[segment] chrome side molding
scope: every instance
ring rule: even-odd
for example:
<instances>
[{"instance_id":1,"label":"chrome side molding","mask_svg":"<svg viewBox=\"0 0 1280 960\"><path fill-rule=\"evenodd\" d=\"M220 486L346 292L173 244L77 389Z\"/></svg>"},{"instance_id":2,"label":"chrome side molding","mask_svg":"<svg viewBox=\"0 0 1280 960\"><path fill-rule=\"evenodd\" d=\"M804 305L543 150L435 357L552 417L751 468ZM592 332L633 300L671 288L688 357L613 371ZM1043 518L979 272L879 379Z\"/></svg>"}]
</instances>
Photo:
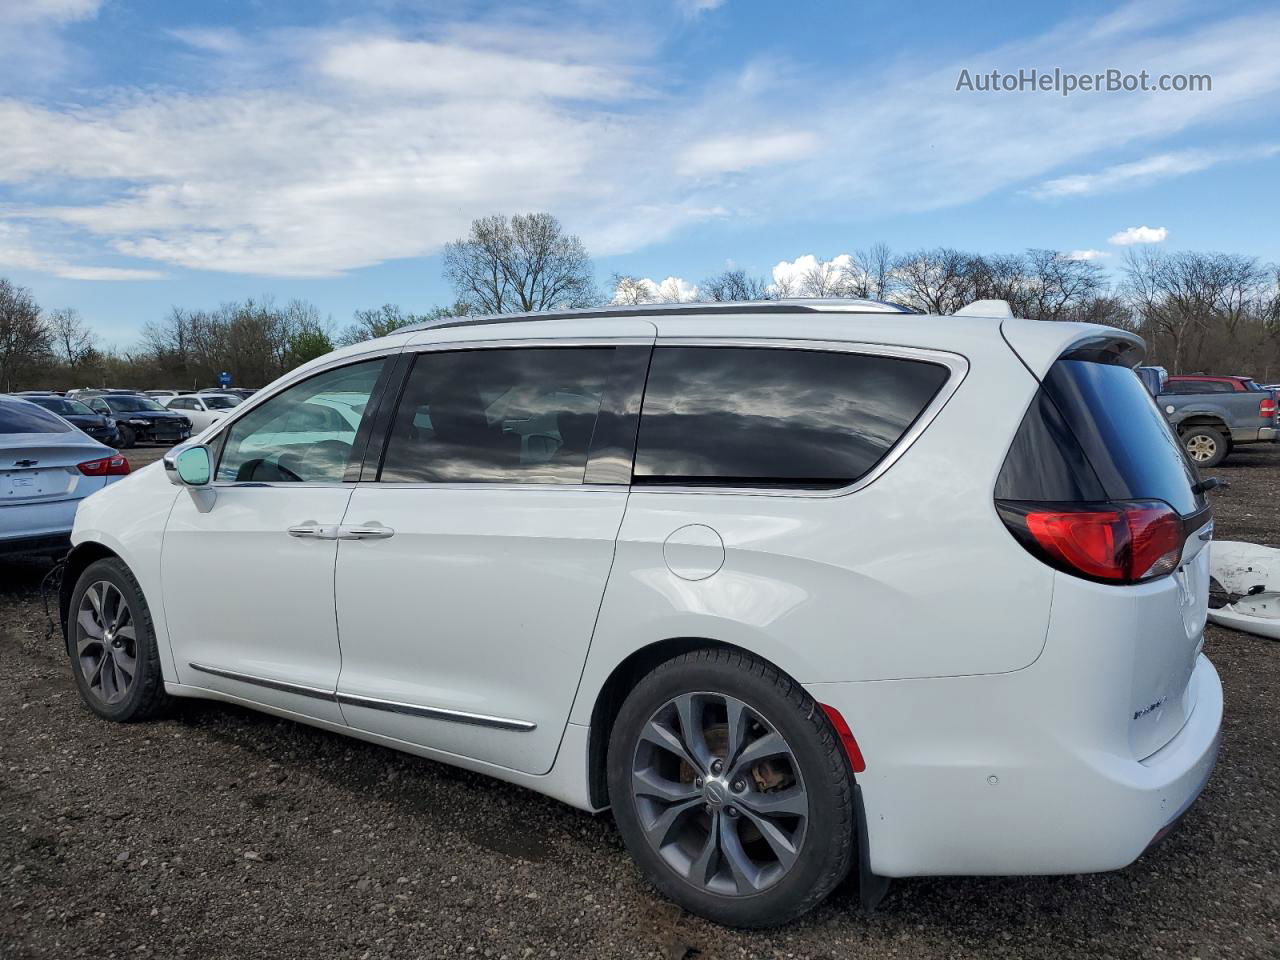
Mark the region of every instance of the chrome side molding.
<instances>
[{"instance_id":1,"label":"chrome side molding","mask_svg":"<svg viewBox=\"0 0 1280 960\"><path fill-rule=\"evenodd\" d=\"M340 704L355 706L420 717L522 732L529 732L536 729L536 723L530 721L479 714L444 708L423 706L339 692L336 697Z\"/></svg>"},{"instance_id":2,"label":"chrome side molding","mask_svg":"<svg viewBox=\"0 0 1280 960\"><path fill-rule=\"evenodd\" d=\"M196 671L237 681L332 702L336 702L336 691L301 684L261 677L190 661L189 666Z\"/></svg>"},{"instance_id":3,"label":"chrome side molding","mask_svg":"<svg viewBox=\"0 0 1280 960\"><path fill-rule=\"evenodd\" d=\"M342 704L449 722L461 723L520 732L529 732L536 729L536 723L530 721L479 714L438 707L424 706L339 692L307 685L266 678L190 661L189 666L198 672L267 688Z\"/></svg>"}]
</instances>

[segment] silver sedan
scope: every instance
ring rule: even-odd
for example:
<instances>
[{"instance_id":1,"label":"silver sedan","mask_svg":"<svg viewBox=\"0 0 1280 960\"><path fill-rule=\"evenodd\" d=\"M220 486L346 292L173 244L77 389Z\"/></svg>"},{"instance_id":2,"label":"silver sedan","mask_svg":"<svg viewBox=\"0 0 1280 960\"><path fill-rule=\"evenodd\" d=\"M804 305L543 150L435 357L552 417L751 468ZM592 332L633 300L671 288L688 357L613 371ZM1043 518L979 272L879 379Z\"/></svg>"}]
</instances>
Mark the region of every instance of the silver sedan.
<instances>
[{"instance_id":1,"label":"silver sedan","mask_svg":"<svg viewBox=\"0 0 1280 960\"><path fill-rule=\"evenodd\" d=\"M0 555L24 553L61 553L69 547L69 538L79 501L129 472L128 460L116 451L96 441L60 417L27 400L11 396L0 396Z\"/></svg>"}]
</instances>

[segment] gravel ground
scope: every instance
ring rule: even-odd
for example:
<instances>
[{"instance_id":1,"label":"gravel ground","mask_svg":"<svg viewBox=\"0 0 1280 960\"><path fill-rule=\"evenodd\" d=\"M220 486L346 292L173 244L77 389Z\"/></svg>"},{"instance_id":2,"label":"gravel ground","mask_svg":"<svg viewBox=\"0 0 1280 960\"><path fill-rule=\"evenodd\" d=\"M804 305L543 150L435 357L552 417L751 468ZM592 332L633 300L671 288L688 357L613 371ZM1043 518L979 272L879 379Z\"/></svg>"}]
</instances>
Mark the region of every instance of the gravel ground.
<instances>
[{"instance_id":1,"label":"gravel ground","mask_svg":"<svg viewBox=\"0 0 1280 960\"><path fill-rule=\"evenodd\" d=\"M1011 956L1018 957L1280 957L1280 830L1278 826L1280 645L1211 627L1206 647L1226 683L1227 713L1220 764L1204 795L1177 832L1128 870L1107 875L997 879L922 879L897 882L877 914L860 916L848 883L809 918L779 931L733 932L683 914L641 883L608 816L593 817L496 781L230 706L186 701L164 721L130 727L98 721L78 701L59 640L46 631L38 587L47 564L0 562L0 826L0 957L328 958L508 957L794 958ZM1280 544L1280 450L1244 451L1216 471L1233 485L1214 494L1219 537ZM160 451L133 450L134 463Z\"/></svg>"}]
</instances>

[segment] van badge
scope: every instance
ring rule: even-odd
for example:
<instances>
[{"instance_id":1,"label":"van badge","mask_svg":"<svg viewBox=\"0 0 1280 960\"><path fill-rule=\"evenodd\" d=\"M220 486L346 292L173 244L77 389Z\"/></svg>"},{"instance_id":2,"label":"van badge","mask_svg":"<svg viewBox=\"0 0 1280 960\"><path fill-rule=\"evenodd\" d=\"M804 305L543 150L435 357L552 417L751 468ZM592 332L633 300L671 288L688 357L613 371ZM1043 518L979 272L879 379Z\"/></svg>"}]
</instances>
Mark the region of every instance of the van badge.
<instances>
[{"instance_id":1,"label":"van badge","mask_svg":"<svg viewBox=\"0 0 1280 960\"><path fill-rule=\"evenodd\" d=\"M1168 699L1167 695L1147 706L1134 712L1133 719L1137 720L1161 708Z\"/></svg>"}]
</instances>

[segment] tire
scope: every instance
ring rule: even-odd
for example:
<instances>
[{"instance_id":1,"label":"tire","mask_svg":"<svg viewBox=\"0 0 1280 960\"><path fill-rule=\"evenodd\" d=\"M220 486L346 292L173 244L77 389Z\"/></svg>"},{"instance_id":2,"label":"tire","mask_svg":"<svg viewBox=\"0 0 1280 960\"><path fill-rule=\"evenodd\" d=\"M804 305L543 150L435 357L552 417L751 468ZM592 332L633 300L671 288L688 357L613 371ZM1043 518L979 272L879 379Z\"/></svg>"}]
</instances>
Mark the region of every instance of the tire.
<instances>
[{"instance_id":1,"label":"tire","mask_svg":"<svg viewBox=\"0 0 1280 960\"><path fill-rule=\"evenodd\" d=\"M136 446L136 435L132 429L125 426L118 427L119 433L119 444L121 449L128 449Z\"/></svg>"},{"instance_id":2,"label":"tire","mask_svg":"<svg viewBox=\"0 0 1280 960\"><path fill-rule=\"evenodd\" d=\"M1204 426L1195 426L1186 429L1181 436L1182 442L1189 458L1200 468L1211 468L1221 463L1230 451L1230 442L1225 434L1216 428Z\"/></svg>"},{"instance_id":3,"label":"tire","mask_svg":"<svg viewBox=\"0 0 1280 960\"><path fill-rule=\"evenodd\" d=\"M648 882L689 912L734 927L769 927L784 923L816 907L848 873L854 856L853 773L823 710L798 684L755 656L722 647L689 652L659 665L632 689L615 720L607 758L608 785L614 816L627 847ZM702 733L691 738L684 731L697 728L700 716ZM738 736L729 733L732 717L738 718Z\"/></svg>"},{"instance_id":4,"label":"tire","mask_svg":"<svg viewBox=\"0 0 1280 960\"><path fill-rule=\"evenodd\" d=\"M80 576L71 595L68 610L66 640L76 687L87 706L100 717L117 722L138 722L156 716L168 706L171 699L165 692L151 613L139 585L127 565L117 558L105 558L90 564Z\"/></svg>"}]
</instances>

